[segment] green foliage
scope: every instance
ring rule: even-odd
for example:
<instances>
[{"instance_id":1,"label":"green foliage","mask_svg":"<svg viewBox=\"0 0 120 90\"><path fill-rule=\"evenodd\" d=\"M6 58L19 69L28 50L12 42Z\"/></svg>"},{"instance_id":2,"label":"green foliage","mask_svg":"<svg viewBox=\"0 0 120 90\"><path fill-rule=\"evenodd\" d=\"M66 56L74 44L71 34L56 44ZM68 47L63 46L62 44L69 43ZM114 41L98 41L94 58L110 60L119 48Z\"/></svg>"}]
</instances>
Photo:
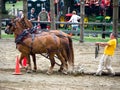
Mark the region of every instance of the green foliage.
<instances>
[{"instance_id":1,"label":"green foliage","mask_svg":"<svg viewBox=\"0 0 120 90\"><path fill-rule=\"evenodd\" d=\"M23 1L17 1L17 3L14 3L15 6L14 7L16 9L23 10ZM6 2L6 10L8 10L9 11L13 6L13 4L10 4L8 3L10 2Z\"/></svg>"},{"instance_id":2,"label":"green foliage","mask_svg":"<svg viewBox=\"0 0 120 90\"><path fill-rule=\"evenodd\" d=\"M4 12L7 12L2 15L2 18L12 18L13 16L12 15L8 15L9 11L10 13L13 7L13 5L15 5L14 8L16 9L23 10L23 1L17 1L17 3L11 4L7 1L5 5L6 11Z\"/></svg>"}]
</instances>

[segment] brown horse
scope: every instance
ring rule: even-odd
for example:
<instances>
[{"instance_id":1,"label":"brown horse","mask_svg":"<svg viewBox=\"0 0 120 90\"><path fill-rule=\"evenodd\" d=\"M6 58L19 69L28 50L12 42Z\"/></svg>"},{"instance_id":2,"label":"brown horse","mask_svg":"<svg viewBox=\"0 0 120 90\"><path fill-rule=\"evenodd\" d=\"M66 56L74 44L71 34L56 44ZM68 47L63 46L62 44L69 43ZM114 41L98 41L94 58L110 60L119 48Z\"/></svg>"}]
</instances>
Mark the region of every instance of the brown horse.
<instances>
[{"instance_id":1,"label":"brown horse","mask_svg":"<svg viewBox=\"0 0 120 90\"><path fill-rule=\"evenodd\" d=\"M67 34L62 31L58 30L50 30L47 32L52 33L53 33L57 36L63 40L65 41L63 42L67 42L69 44L70 52L69 54L71 54L66 57L64 56L66 55L62 54L65 58L67 62L68 60L70 67L71 65L71 69L69 70L72 70L74 66L74 54L72 42L71 36ZM25 29L26 28L30 28L30 31L32 27L33 29L32 23L25 17L24 17L19 21L21 21ZM39 33L38 29L36 33ZM70 58L67 58L68 57Z\"/></svg>"},{"instance_id":2,"label":"brown horse","mask_svg":"<svg viewBox=\"0 0 120 90\"><path fill-rule=\"evenodd\" d=\"M21 19L20 20L20 21L22 25L21 28L22 26L23 30L25 29L29 29L27 30L31 33L44 34L53 34L53 33L57 36L62 40L62 43L66 43L64 45L66 44L68 46L63 46L64 50L61 51L61 53L64 58L67 63L68 61L69 67L70 65L69 71L72 71L73 70L74 62L73 63L74 59L73 56L74 58L73 53L71 55L71 52L73 52L73 48L71 48L72 46L72 41L70 37L69 38L64 35L68 35L67 34L61 31L54 30L57 32L52 31L54 32L39 32L37 29L32 27L32 23L27 19L25 17ZM34 69L36 72L37 67L36 62L36 58L34 54L32 54L33 61L34 65ZM62 71L62 65L60 69L59 71ZM60 59L59 55L58 58ZM37 32L35 31L37 30Z\"/></svg>"},{"instance_id":3,"label":"brown horse","mask_svg":"<svg viewBox=\"0 0 120 90\"><path fill-rule=\"evenodd\" d=\"M14 21L8 25L7 26L5 32L8 33L11 31L14 32L16 45L17 49L21 52L20 60L20 64L22 60L25 56L27 58L28 62L27 61L28 65L28 70L31 70L30 55L34 54L32 55L43 53L47 53L51 62L51 65L48 71L47 72L48 74L52 73L53 70L52 70L55 64L54 55L56 54L59 58L60 59L63 66L62 68L63 68L65 72L67 70L67 66L66 62L60 52L61 50L62 52L64 48L63 47L63 46L67 48L67 47L66 43L61 41L59 37L58 37L54 34L33 34L33 36L26 31L28 30L24 30L24 32L22 26L21 28L21 24L18 20L16 21L14 23Z\"/></svg>"}]
</instances>

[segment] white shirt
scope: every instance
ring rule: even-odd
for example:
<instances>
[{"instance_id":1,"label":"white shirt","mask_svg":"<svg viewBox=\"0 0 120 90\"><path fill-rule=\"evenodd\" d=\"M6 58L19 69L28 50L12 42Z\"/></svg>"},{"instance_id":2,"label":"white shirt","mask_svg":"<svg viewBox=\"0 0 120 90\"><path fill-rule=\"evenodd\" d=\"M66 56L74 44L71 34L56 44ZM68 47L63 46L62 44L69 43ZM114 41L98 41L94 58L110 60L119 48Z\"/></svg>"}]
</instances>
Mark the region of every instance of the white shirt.
<instances>
[{"instance_id":1,"label":"white shirt","mask_svg":"<svg viewBox=\"0 0 120 90\"><path fill-rule=\"evenodd\" d=\"M81 17L77 15L75 15L73 14L69 21L70 22L72 22L77 23L78 21Z\"/></svg>"},{"instance_id":2,"label":"white shirt","mask_svg":"<svg viewBox=\"0 0 120 90\"><path fill-rule=\"evenodd\" d=\"M69 22L78 23L78 21L81 17L77 15L73 14L69 21ZM74 26L79 26L77 24L75 25L74 23ZM72 26L73 26L73 25L72 24Z\"/></svg>"}]
</instances>

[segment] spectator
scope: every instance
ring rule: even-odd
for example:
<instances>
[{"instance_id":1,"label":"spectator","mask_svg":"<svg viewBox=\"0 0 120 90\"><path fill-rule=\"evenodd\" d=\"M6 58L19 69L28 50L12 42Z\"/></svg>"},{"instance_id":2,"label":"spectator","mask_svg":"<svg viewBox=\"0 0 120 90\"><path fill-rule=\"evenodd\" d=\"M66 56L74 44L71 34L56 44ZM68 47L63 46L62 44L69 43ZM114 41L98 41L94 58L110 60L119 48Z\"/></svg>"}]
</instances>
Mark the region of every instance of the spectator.
<instances>
[{"instance_id":1,"label":"spectator","mask_svg":"<svg viewBox=\"0 0 120 90\"><path fill-rule=\"evenodd\" d=\"M90 10L92 15L96 14L95 13L95 0L90 0Z\"/></svg>"},{"instance_id":2,"label":"spectator","mask_svg":"<svg viewBox=\"0 0 120 90\"><path fill-rule=\"evenodd\" d=\"M35 9L33 7L29 13L28 11L28 18L31 22L32 21L37 19L37 14L36 16Z\"/></svg>"},{"instance_id":3,"label":"spectator","mask_svg":"<svg viewBox=\"0 0 120 90\"><path fill-rule=\"evenodd\" d=\"M76 11L73 11L72 14L73 14L69 21L67 22L78 23L78 21L81 17L77 15L76 16ZM78 30L78 24L72 24L72 30Z\"/></svg>"},{"instance_id":4,"label":"spectator","mask_svg":"<svg viewBox=\"0 0 120 90\"><path fill-rule=\"evenodd\" d=\"M85 0L85 13L88 17L90 14L90 1L89 0Z\"/></svg>"},{"instance_id":5,"label":"spectator","mask_svg":"<svg viewBox=\"0 0 120 90\"><path fill-rule=\"evenodd\" d=\"M105 12L105 7L106 9L105 4L105 0L101 0L100 5L100 15L104 16Z\"/></svg>"},{"instance_id":6,"label":"spectator","mask_svg":"<svg viewBox=\"0 0 120 90\"><path fill-rule=\"evenodd\" d=\"M24 15L23 11L21 9L18 13L17 18L19 19L23 17Z\"/></svg>"},{"instance_id":7,"label":"spectator","mask_svg":"<svg viewBox=\"0 0 120 90\"><path fill-rule=\"evenodd\" d=\"M31 21L33 21L37 19L37 14L36 16L35 9L33 7L29 13L28 11L28 19ZM37 24L32 22L33 26L37 26L35 25Z\"/></svg>"},{"instance_id":8,"label":"spectator","mask_svg":"<svg viewBox=\"0 0 120 90\"><path fill-rule=\"evenodd\" d=\"M49 21L49 17L48 12L44 9L46 8L42 8L42 10L38 15L38 22L41 21ZM45 23L40 23L41 29L46 29L47 28L47 24Z\"/></svg>"},{"instance_id":9,"label":"spectator","mask_svg":"<svg viewBox=\"0 0 120 90\"><path fill-rule=\"evenodd\" d=\"M105 47L104 49L104 53L101 58L99 64L98 69L96 73L96 75L100 76L102 73L102 71L105 67L106 71L107 69L108 71L111 75L115 75L115 73L112 68L111 65L111 61L113 60L112 56L113 57L115 49L116 49L116 45L117 41L116 42L116 37L115 33L111 33L110 35L110 39L107 43L105 42L96 42L96 45L99 45Z\"/></svg>"}]
</instances>

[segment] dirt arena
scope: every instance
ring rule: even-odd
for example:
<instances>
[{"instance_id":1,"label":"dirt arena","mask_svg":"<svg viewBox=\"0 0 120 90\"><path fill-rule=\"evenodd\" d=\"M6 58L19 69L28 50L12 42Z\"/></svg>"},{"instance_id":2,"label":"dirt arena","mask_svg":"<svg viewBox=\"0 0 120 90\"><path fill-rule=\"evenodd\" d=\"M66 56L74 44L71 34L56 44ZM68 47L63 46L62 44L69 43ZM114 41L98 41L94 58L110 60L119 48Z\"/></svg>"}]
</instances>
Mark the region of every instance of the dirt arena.
<instances>
[{"instance_id":1,"label":"dirt arena","mask_svg":"<svg viewBox=\"0 0 120 90\"><path fill-rule=\"evenodd\" d=\"M46 72L50 64L49 60L39 55L37 55L37 61L38 71L33 73L26 73L25 70L21 70L22 75L12 75L13 72L14 74L15 66L15 60L17 55L19 55L19 54L18 50L17 50L13 39L0 39L0 90L120 90L120 76L117 76L111 77L107 75L99 77L100 76L88 75L72 75L74 74L66 75L62 74L57 72L57 71L59 68L59 66L55 65L53 74L51 75L47 75ZM75 63L75 67L77 67L79 66L83 68L82 70L86 73L89 72L95 72L97 68L99 61L101 55L103 51L103 48L100 48L100 53L98 58L96 59L95 60L94 50L95 52L95 47L94 43L84 43L74 42L74 47ZM118 45L114 58L114 59L112 62L113 70L114 68L115 72L120 72L120 45ZM59 61L57 60L55 61L59 63Z\"/></svg>"}]
</instances>

